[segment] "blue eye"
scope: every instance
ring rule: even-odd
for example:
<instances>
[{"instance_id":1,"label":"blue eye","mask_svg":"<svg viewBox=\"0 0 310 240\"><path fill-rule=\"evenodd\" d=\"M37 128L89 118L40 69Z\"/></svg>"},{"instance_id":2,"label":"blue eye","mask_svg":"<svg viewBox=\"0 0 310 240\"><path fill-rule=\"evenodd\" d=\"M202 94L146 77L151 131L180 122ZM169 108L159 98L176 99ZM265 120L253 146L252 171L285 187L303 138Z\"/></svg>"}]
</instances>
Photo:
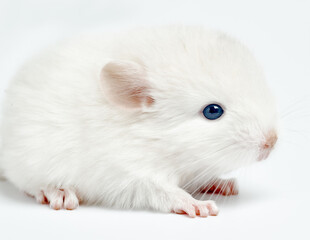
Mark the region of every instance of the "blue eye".
<instances>
[{"instance_id":1,"label":"blue eye","mask_svg":"<svg viewBox=\"0 0 310 240\"><path fill-rule=\"evenodd\" d=\"M203 111L204 116L208 119L210 120L214 120L220 118L224 112L224 111L220 105L214 104L209 104L211 105L206 106Z\"/></svg>"}]
</instances>

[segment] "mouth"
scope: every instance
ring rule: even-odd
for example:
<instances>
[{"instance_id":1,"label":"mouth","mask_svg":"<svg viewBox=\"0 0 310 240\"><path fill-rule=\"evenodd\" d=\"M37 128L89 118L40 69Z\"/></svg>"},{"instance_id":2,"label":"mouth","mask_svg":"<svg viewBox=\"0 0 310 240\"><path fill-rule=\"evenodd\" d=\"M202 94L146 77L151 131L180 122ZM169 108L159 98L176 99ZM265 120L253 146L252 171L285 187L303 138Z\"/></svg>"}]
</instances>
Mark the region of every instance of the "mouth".
<instances>
[{"instance_id":1,"label":"mouth","mask_svg":"<svg viewBox=\"0 0 310 240\"><path fill-rule=\"evenodd\" d=\"M263 161L263 160L267 159L271 152L271 149L261 149L257 160L259 161Z\"/></svg>"}]
</instances>

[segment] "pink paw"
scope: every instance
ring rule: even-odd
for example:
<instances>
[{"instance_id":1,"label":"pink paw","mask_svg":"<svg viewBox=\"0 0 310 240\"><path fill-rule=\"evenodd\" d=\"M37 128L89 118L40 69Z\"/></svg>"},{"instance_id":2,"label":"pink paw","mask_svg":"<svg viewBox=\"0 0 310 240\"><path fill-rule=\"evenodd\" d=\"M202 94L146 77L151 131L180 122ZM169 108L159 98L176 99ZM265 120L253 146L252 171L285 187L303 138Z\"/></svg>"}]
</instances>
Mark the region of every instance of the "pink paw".
<instances>
[{"instance_id":1,"label":"pink paw","mask_svg":"<svg viewBox=\"0 0 310 240\"><path fill-rule=\"evenodd\" d=\"M216 180L210 183L200 191L203 193L211 193L220 194L225 196L236 195L238 194L238 187L235 179L218 179L220 180Z\"/></svg>"},{"instance_id":2,"label":"pink paw","mask_svg":"<svg viewBox=\"0 0 310 240\"><path fill-rule=\"evenodd\" d=\"M214 201L209 200L207 201L200 201L193 198L189 199L180 200L176 203L174 208L173 208L172 212L179 214L187 214L188 216L193 218L197 216L204 217L208 217L209 215L214 216L216 216L219 212L217 207Z\"/></svg>"},{"instance_id":3,"label":"pink paw","mask_svg":"<svg viewBox=\"0 0 310 240\"><path fill-rule=\"evenodd\" d=\"M57 210L63 209L72 210L76 209L79 205L79 201L74 191L70 189L64 189L48 188L40 191L35 197L37 201L38 202L42 204L49 204L52 209Z\"/></svg>"}]
</instances>

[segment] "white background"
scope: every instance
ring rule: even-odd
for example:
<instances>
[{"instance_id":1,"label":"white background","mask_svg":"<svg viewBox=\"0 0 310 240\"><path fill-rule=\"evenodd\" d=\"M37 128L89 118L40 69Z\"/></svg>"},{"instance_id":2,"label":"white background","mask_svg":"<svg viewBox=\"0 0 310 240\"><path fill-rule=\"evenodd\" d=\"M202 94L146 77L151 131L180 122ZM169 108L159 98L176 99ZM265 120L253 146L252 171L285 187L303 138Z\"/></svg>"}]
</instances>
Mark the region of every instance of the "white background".
<instances>
[{"instance_id":1,"label":"white background","mask_svg":"<svg viewBox=\"0 0 310 240\"><path fill-rule=\"evenodd\" d=\"M282 122L280 140L276 150L267 161L242 170L237 175L240 181L240 195L236 197L218 199L218 204L221 209L220 216L203 219L198 218L192 219L181 215L163 214L141 211L118 211L95 207L81 206L77 211L54 211L45 206L39 205L32 199L25 196L8 183L0 181L0 239L180 239L310 239L309 219L310 215L310 196L309 192L310 176L310 160L309 156L310 130L309 124L310 116L310 1L240 1L194 1L144 1L132 0L128 1L72 0L0 0L0 95L2 100L7 83L22 62L47 45L63 38L85 31L97 31L143 25L153 25L169 23L181 23L198 24L223 30L238 38L251 48L264 67L268 81L277 98Z\"/></svg>"}]
</instances>

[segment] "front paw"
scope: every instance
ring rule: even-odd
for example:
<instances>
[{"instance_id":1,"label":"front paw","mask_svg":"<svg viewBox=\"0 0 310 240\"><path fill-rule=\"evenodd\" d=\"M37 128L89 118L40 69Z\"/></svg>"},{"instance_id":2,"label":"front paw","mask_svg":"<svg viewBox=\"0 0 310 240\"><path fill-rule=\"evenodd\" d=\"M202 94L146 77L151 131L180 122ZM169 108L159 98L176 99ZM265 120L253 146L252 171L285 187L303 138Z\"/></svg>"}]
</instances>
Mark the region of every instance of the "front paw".
<instances>
[{"instance_id":1,"label":"front paw","mask_svg":"<svg viewBox=\"0 0 310 240\"><path fill-rule=\"evenodd\" d=\"M206 186L202 188L201 192L203 193L207 193L220 194L225 196L236 195L238 194L238 188L237 183L235 179L218 179L216 180L211 182Z\"/></svg>"},{"instance_id":2,"label":"front paw","mask_svg":"<svg viewBox=\"0 0 310 240\"><path fill-rule=\"evenodd\" d=\"M188 216L193 218L197 216L204 217L208 217L209 215L214 216L216 216L219 212L217 207L214 201L209 200L207 201L200 201L195 199L191 197L186 197L188 198L182 198L178 199L173 203L173 207L172 212L179 214L187 214Z\"/></svg>"}]
</instances>

